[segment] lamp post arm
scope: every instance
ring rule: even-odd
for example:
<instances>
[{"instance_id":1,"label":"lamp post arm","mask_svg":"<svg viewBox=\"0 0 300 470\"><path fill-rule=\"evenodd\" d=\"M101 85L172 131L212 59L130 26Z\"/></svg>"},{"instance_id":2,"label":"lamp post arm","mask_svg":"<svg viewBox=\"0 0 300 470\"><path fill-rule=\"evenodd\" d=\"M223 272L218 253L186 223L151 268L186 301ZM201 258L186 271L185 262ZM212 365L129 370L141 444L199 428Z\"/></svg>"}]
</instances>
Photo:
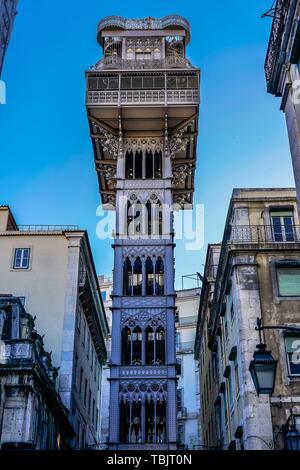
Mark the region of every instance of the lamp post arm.
<instances>
[{"instance_id":1,"label":"lamp post arm","mask_svg":"<svg viewBox=\"0 0 300 470\"><path fill-rule=\"evenodd\" d=\"M300 334L300 327L296 327L281 325L266 325L262 326L262 324L261 319L257 318L257 325L254 329L260 332L264 330L273 330L271 329L278 330L282 330L296 333Z\"/></svg>"}]
</instances>

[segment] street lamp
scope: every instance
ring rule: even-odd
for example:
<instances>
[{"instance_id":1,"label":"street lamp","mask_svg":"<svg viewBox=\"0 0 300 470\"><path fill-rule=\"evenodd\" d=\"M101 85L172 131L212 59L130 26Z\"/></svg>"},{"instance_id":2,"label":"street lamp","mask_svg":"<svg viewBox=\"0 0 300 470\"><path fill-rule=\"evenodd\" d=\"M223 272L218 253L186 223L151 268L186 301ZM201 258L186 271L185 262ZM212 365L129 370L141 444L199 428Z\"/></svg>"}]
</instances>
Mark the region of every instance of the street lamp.
<instances>
[{"instance_id":1,"label":"street lamp","mask_svg":"<svg viewBox=\"0 0 300 470\"><path fill-rule=\"evenodd\" d=\"M260 343L257 346L257 350L254 352L253 359L250 364L249 370L251 375L258 395L261 394L267 394L272 395L274 389L276 376L277 362L272 356L271 351L267 350L266 345L262 343L261 329L262 331L261 320L257 318L257 328L259 332Z\"/></svg>"},{"instance_id":2,"label":"street lamp","mask_svg":"<svg viewBox=\"0 0 300 470\"><path fill-rule=\"evenodd\" d=\"M296 451L300 451L300 434L297 428L296 429L296 424L295 417L294 417L292 409L290 411L290 416L288 419L287 424L288 430L285 436L287 450Z\"/></svg>"},{"instance_id":3,"label":"street lamp","mask_svg":"<svg viewBox=\"0 0 300 470\"><path fill-rule=\"evenodd\" d=\"M277 362L273 357L270 350L269 352L266 348L266 345L261 342L257 346L257 350L254 352L253 359L250 364L249 370L251 375L258 395L261 394L267 394L272 395L274 390L276 374Z\"/></svg>"}]
</instances>

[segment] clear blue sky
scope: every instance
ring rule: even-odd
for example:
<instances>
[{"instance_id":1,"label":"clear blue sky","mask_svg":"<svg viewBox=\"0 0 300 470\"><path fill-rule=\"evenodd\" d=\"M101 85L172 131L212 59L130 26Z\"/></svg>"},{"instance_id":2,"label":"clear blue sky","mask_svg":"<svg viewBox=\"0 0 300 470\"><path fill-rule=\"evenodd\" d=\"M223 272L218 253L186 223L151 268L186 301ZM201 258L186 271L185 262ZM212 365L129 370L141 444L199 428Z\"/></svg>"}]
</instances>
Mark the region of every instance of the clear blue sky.
<instances>
[{"instance_id":1,"label":"clear blue sky","mask_svg":"<svg viewBox=\"0 0 300 470\"><path fill-rule=\"evenodd\" d=\"M284 116L279 110L280 100L266 93L263 67L271 23L271 19L260 19L260 15L271 6L272 0L183 1L165 0L138 1L134 0L107 2L97 0L20 0L12 38L4 65L3 78L7 85L7 106L0 106L0 149L1 161L0 184L0 203L9 203L19 224L36 223L77 224L88 230L98 272L111 275L113 253L108 242L97 241L95 230L98 219L96 213L99 197L84 103L85 89L84 71L100 58L100 49L96 41L96 26L101 17L114 14L130 17L160 17L173 12L185 16L191 23L192 39L187 56L202 70L200 132L198 143L198 158L195 201L205 204L205 244L221 240L229 200L233 187L263 187L294 186ZM176 252L176 269L178 286L182 275L203 270L206 246L199 252L186 252L178 242Z\"/></svg>"}]
</instances>

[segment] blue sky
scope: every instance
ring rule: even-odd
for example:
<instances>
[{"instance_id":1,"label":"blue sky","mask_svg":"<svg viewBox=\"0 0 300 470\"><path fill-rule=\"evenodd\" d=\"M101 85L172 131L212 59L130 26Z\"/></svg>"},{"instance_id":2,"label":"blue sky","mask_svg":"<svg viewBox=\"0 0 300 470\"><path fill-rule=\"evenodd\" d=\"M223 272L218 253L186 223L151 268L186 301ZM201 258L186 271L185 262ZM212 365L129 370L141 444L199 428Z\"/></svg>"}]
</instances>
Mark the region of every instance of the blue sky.
<instances>
[{"instance_id":1,"label":"blue sky","mask_svg":"<svg viewBox=\"0 0 300 470\"><path fill-rule=\"evenodd\" d=\"M177 243L176 254L177 287L181 285L181 275L203 270L207 243L221 240L232 187L277 187L294 186L284 115L279 110L280 100L266 93L263 67L271 23L271 19L261 19L260 15L271 6L271 0L184 1L164 0L141 1L134 0L107 2L96 0L75 1L67 0L28 0L19 2L18 13L2 76L7 86L7 104L0 107L0 150L1 160L0 185L0 203L9 204L19 224L77 224L88 230L98 273L111 274L113 255L110 241L99 241L96 236L96 210L100 200L84 104L85 88L84 71L99 59L101 52L96 40L96 25L103 16L115 14L130 17L159 17L172 13L183 15L190 21L192 38L187 55L193 63L201 68L201 105L195 202L205 204L205 247L199 252L186 252L182 243Z\"/></svg>"}]
</instances>

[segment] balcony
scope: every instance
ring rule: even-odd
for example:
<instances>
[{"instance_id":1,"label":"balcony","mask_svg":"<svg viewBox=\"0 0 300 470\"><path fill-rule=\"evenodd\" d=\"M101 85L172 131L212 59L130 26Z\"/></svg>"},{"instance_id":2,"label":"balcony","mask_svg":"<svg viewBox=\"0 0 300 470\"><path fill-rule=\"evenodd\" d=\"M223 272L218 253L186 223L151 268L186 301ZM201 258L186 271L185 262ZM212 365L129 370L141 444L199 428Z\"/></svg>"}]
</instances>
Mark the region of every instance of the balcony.
<instances>
[{"instance_id":1,"label":"balcony","mask_svg":"<svg viewBox=\"0 0 300 470\"><path fill-rule=\"evenodd\" d=\"M194 353L194 341L186 341L188 342L183 342L176 344L176 352L177 354L186 353Z\"/></svg>"},{"instance_id":2,"label":"balcony","mask_svg":"<svg viewBox=\"0 0 300 470\"><path fill-rule=\"evenodd\" d=\"M230 244L249 244L253 243L257 244L264 243L291 243L300 242L300 226L294 225L278 226L278 227L270 225L259 225L251 226L245 225L247 226L233 226L228 228L228 233L229 237L227 243Z\"/></svg>"},{"instance_id":3,"label":"balcony","mask_svg":"<svg viewBox=\"0 0 300 470\"><path fill-rule=\"evenodd\" d=\"M188 68L192 69L193 67L189 60L183 57L179 56L171 56L164 59L148 59L140 60L142 59L134 60L123 59L116 56L106 56L101 59L96 65L91 68L91 70L112 70L116 69L121 70L150 70L163 69L184 68Z\"/></svg>"},{"instance_id":4,"label":"balcony","mask_svg":"<svg viewBox=\"0 0 300 470\"><path fill-rule=\"evenodd\" d=\"M186 418L187 416L187 408L182 406L178 408L177 413L177 417L180 418Z\"/></svg>"},{"instance_id":5,"label":"balcony","mask_svg":"<svg viewBox=\"0 0 300 470\"><path fill-rule=\"evenodd\" d=\"M199 71L195 69L192 70L171 72L155 72L148 73L142 72L138 74L131 72L117 73L113 71L109 73L101 72L88 72L87 79L87 88L86 103L88 107L119 106L138 106L151 105L155 106L182 105L195 106L199 104Z\"/></svg>"}]
</instances>

